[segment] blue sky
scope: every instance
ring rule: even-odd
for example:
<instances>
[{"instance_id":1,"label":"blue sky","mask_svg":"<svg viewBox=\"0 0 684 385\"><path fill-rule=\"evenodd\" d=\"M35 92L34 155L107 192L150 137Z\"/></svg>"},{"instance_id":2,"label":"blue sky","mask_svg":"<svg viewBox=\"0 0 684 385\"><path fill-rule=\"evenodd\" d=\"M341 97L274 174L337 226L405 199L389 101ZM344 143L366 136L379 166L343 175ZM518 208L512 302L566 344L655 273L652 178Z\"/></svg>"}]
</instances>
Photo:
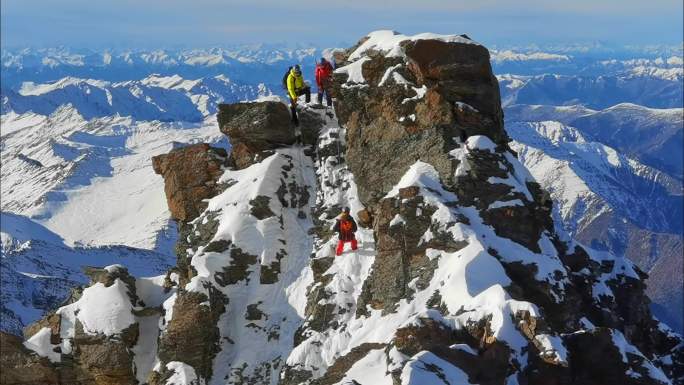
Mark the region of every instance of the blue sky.
<instances>
[{"instance_id":1,"label":"blue sky","mask_svg":"<svg viewBox=\"0 0 684 385\"><path fill-rule=\"evenodd\" d=\"M540 1L533 0L503 1L486 0L474 1L399 0L393 1L366 0L362 1L260 0L240 1L200 0L2 0L1 44L6 47L34 46L39 47L60 46L100 48L106 47L141 48L202 47L261 42L314 44L324 46L342 45L354 42L371 30L392 29L405 33L412 33L428 31L442 33L466 33L476 40L491 45L563 43L600 41L615 44L681 44L683 25L682 0L586 0Z\"/></svg>"}]
</instances>

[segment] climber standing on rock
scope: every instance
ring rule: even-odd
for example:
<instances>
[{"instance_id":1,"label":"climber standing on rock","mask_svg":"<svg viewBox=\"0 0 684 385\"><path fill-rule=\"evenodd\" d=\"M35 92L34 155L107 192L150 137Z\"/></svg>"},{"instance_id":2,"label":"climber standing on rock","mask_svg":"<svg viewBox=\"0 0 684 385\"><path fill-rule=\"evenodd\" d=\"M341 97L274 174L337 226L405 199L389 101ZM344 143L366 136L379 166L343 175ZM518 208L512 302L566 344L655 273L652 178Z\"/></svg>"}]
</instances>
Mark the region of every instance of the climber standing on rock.
<instances>
[{"instance_id":1,"label":"climber standing on rock","mask_svg":"<svg viewBox=\"0 0 684 385\"><path fill-rule=\"evenodd\" d=\"M297 127L299 123L296 110L298 96L305 95L306 103L310 103L311 95L311 91L309 86L304 81L301 70L300 65L295 65L290 71L286 81L287 89L290 100L292 117L292 121Z\"/></svg>"},{"instance_id":2,"label":"climber standing on rock","mask_svg":"<svg viewBox=\"0 0 684 385\"><path fill-rule=\"evenodd\" d=\"M318 90L317 97L318 104L322 105L323 92L325 93L326 99L326 104L329 108L332 104L332 99L330 93L332 81L332 77L333 69L331 63L324 58L321 58L321 62L316 64L315 75Z\"/></svg>"},{"instance_id":3,"label":"climber standing on rock","mask_svg":"<svg viewBox=\"0 0 684 385\"><path fill-rule=\"evenodd\" d=\"M357 231L357 225L353 217L351 216L349 207L345 207L341 215L337 219L333 230L338 233L338 237L339 239L336 250L336 256L340 256L343 251L345 243L350 242L352 250L357 250L358 246L355 236L355 232Z\"/></svg>"}]
</instances>

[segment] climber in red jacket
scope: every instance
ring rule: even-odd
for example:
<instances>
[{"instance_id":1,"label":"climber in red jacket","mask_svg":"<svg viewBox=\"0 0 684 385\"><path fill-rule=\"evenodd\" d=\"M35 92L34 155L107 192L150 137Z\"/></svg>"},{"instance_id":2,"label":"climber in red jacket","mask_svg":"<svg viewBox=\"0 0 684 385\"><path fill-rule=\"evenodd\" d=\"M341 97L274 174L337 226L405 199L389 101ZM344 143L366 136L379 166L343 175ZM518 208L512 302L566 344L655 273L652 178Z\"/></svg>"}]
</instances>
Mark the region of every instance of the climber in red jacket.
<instances>
[{"instance_id":1,"label":"climber in red jacket","mask_svg":"<svg viewBox=\"0 0 684 385\"><path fill-rule=\"evenodd\" d=\"M325 59L326 58L321 58L320 63L317 63L315 71L315 77L317 85L318 92L317 96L318 104L322 104L323 93L325 92L326 98L326 102L327 106L332 106L332 99L330 93L332 82L332 78L333 68L330 62Z\"/></svg>"},{"instance_id":2,"label":"climber in red jacket","mask_svg":"<svg viewBox=\"0 0 684 385\"><path fill-rule=\"evenodd\" d=\"M340 216L339 216L333 229L335 231L339 234L339 239L336 250L336 256L340 256L343 251L345 243L350 242L352 250L357 250L358 246L355 236L355 232L357 231L357 225L350 213L350 209L346 206Z\"/></svg>"}]
</instances>

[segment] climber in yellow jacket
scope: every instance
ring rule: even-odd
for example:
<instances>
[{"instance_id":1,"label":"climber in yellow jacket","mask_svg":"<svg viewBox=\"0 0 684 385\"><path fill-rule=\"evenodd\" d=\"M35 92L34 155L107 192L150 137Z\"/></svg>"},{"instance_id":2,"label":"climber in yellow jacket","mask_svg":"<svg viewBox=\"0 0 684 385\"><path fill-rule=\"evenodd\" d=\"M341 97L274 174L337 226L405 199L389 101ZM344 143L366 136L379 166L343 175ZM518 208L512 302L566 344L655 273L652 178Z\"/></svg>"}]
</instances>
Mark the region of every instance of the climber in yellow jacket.
<instances>
[{"instance_id":1,"label":"climber in yellow jacket","mask_svg":"<svg viewBox=\"0 0 684 385\"><path fill-rule=\"evenodd\" d=\"M290 107L292 115L292 122L297 126L299 123L296 110L297 100L298 96L305 95L306 104L310 102L311 94L311 89L304 81L301 70L300 65L295 65L290 71L287 77L286 84L291 106Z\"/></svg>"}]
</instances>

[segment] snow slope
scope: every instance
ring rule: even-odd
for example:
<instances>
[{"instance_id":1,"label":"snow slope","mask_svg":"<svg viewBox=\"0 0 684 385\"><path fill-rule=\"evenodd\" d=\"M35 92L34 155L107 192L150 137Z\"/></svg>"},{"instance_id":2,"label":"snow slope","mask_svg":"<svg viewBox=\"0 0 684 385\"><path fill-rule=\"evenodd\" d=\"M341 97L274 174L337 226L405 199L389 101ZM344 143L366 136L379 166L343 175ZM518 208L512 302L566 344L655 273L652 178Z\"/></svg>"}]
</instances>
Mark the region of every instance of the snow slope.
<instances>
[{"instance_id":1,"label":"snow slope","mask_svg":"<svg viewBox=\"0 0 684 385\"><path fill-rule=\"evenodd\" d=\"M71 107L64 107L49 116L41 116L33 113L18 115L14 113L2 115L2 179L3 183L2 210L31 217L62 236L70 244L80 243L97 245L120 244L153 249L168 236L160 235L160 230L169 231L168 212L163 191L163 182L152 170L151 157L166 152L183 143L209 142L214 143L225 140L218 130L213 116L200 123L171 123L138 121L128 117L109 117L86 120ZM26 119L39 123L29 125L25 124ZM159 246L168 249L168 244Z\"/></svg>"},{"instance_id":2,"label":"snow slope","mask_svg":"<svg viewBox=\"0 0 684 385\"><path fill-rule=\"evenodd\" d=\"M187 81L177 77L151 77L130 85L147 84L182 95L187 99L199 118L196 122L162 122L163 112L154 115L157 119L147 121L117 114L86 118L75 105L87 112L97 105L89 98L80 106L74 100L94 89L107 93L106 82L67 79L51 84L26 88L25 92L35 95L35 106L49 105L51 101L66 97L54 111L46 115L31 111L20 113L12 110L3 114L0 122L2 194L0 200L2 215L2 283L4 288L2 305L3 319L2 329L18 333L24 325L34 321L45 311L53 308L66 298L70 289L88 281L81 271L81 265L103 265L121 263L143 275L157 274L165 271L175 260L173 248L177 235L175 223L170 220L162 180L152 169L151 158L185 144L205 142L227 146L227 141L217 128L215 115L204 115L222 100L225 89L208 87L213 83L231 85L226 79L205 79L201 81ZM13 223L9 218L23 218L30 230L12 229ZM134 107L137 99L126 102ZM173 97L165 102L173 104ZM166 97L165 91L158 96Z\"/></svg>"}]
</instances>

